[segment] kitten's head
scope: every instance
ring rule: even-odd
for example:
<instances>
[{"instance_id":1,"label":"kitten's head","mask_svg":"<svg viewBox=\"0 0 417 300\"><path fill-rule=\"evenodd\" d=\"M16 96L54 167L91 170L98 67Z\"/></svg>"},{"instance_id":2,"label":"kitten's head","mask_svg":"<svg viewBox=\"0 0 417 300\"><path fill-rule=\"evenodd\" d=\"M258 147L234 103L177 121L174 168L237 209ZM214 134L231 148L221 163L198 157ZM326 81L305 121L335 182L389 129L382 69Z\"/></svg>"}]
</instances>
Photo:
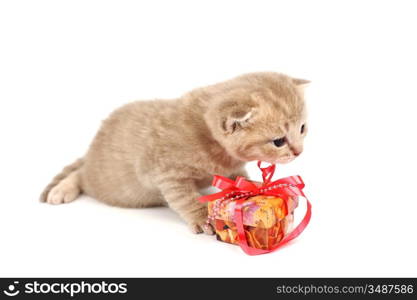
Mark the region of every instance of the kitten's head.
<instances>
[{"instance_id":1,"label":"kitten's head","mask_svg":"<svg viewBox=\"0 0 417 300\"><path fill-rule=\"evenodd\" d=\"M303 150L303 140L307 133L306 112L303 96L303 88L309 81L291 78L282 74L272 73L252 73L234 79L217 88L224 91L217 91L216 99L207 112L206 119L214 137L228 152L232 157L244 161L262 160L271 163L288 163L300 155Z\"/></svg>"}]
</instances>

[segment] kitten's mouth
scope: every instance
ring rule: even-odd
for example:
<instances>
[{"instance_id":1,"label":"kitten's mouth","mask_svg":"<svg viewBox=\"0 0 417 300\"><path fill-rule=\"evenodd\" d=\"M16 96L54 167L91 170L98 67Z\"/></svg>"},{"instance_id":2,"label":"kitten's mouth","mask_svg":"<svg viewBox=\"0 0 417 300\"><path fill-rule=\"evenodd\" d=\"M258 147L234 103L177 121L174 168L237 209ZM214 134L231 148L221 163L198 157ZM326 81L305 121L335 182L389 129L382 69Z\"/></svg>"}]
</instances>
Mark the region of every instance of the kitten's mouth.
<instances>
[{"instance_id":1,"label":"kitten's mouth","mask_svg":"<svg viewBox=\"0 0 417 300\"><path fill-rule=\"evenodd\" d=\"M275 162L275 163L284 164L288 163L294 160L296 158L293 156L289 157L284 157L278 158Z\"/></svg>"},{"instance_id":2,"label":"kitten's mouth","mask_svg":"<svg viewBox=\"0 0 417 300\"><path fill-rule=\"evenodd\" d=\"M293 156L289 157L284 157L278 158L274 160L270 159L272 160L267 159L261 160L264 161L271 164L286 164L294 160L296 158Z\"/></svg>"}]
</instances>

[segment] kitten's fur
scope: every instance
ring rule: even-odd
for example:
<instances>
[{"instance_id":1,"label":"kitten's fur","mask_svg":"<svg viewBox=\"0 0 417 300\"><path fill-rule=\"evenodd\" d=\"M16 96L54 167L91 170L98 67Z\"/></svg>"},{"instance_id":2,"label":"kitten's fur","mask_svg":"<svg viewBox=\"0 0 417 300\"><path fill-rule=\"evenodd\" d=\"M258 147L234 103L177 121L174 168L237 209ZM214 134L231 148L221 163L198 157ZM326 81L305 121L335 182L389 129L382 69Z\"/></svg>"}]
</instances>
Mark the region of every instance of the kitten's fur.
<instances>
[{"instance_id":1,"label":"kitten's fur","mask_svg":"<svg viewBox=\"0 0 417 300\"><path fill-rule=\"evenodd\" d=\"M194 90L177 99L169 100L139 101L128 104L114 111L103 123L85 156L63 170L45 189L41 197L41 201L56 204L71 202L82 192L108 204L125 207L142 207L168 205L184 219L195 233L204 232L212 234L212 228L204 226L207 216L206 205L198 203L199 189L209 185L214 174L219 174L233 177L239 175L245 176L244 165L246 161L259 160L273 163L290 161L302 151L304 137L306 133L306 125L303 133L299 132L306 119L302 87L308 81L291 78L279 73L266 72L246 74L225 82ZM286 136L286 145L277 148L272 140Z\"/></svg>"}]
</instances>

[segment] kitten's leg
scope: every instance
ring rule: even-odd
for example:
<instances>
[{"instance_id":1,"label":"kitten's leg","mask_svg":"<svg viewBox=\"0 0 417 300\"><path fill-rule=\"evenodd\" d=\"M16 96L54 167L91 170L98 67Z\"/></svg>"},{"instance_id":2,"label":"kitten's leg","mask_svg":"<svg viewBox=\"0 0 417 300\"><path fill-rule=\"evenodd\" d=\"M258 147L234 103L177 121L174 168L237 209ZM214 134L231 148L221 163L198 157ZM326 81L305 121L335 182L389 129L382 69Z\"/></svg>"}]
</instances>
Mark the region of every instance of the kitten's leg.
<instances>
[{"instance_id":1,"label":"kitten's leg","mask_svg":"<svg viewBox=\"0 0 417 300\"><path fill-rule=\"evenodd\" d=\"M212 227L206 223L207 219L207 204L198 202L198 197L201 196L194 180L190 179L173 179L169 180L166 179L159 181L158 186L162 194L170 207L180 215L187 223L192 232L197 233L204 233L212 235L214 232Z\"/></svg>"}]
</instances>

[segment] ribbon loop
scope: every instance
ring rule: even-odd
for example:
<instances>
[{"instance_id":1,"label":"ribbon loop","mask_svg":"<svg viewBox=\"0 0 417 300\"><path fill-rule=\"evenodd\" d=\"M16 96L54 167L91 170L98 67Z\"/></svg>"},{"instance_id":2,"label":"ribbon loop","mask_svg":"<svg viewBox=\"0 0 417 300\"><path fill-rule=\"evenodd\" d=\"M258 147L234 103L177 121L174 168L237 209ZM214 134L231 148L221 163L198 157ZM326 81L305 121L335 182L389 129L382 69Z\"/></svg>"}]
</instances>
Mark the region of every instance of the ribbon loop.
<instances>
[{"instance_id":1,"label":"ribbon loop","mask_svg":"<svg viewBox=\"0 0 417 300\"><path fill-rule=\"evenodd\" d=\"M226 177L215 175L213 179L212 186L216 187L222 190L223 190L235 187L235 181Z\"/></svg>"},{"instance_id":2,"label":"ribbon loop","mask_svg":"<svg viewBox=\"0 0 417 300\"><path fill-rule=\"evenodd\" d=\"M247 180L243 177L237 177L236 180L235 187L242 191L256 191L258 188L254 183Z\"/></svg>"},{"instance_id":3,"label":"ribbon loop","mask_svg":"<svg viewBox=\"0 0 417 300\"><path fill-rule=\"evenodd\" d=\"M268 184L271 180L274 174L275 170L275 164L272 164L267 167L263 168L261 166L262 162L260 161L257 162L258 167L262 172L262 176L264 184Z\"/></svg>"}]
</instances>

